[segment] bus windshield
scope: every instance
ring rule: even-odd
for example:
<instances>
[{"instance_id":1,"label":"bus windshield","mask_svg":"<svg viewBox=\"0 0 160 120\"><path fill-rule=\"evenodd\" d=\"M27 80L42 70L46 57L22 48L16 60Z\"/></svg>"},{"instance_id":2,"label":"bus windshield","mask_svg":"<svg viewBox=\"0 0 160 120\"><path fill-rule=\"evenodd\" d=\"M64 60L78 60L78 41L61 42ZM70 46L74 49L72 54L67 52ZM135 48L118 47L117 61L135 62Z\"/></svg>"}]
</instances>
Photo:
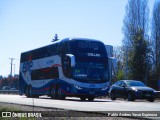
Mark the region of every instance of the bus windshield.
<instances>
[{"instance_id":1,"label":"bus windshield","mask_svg":"<svg viewBox=\"0 0 160 120\"><path fill-rule=\"evenodd\" d=\"M108 74L106 66L104 63L88 62L76 62L76 66L74 68L73 66L72 73L73 79L77 80L78 81L89 83L102 83L108 81Z\"/></svg>"},{"instance_id":2,"label":"bus windshield","mask_svg":"<svg viewBox=\"0 0 160 120\"><path fill-rule=\"evenodd\" d=\"M75 67L72 68L72 75L73 79L77 80L78 81L89 83L100 83L107 82L109 79L108 68L107 64L108 62L106 50L104 44L98 41L94 41L74 40L76 41L72 41L71 44L70 48L71 52L75 57L76 63Z\"/></svg>"}]
</instances>

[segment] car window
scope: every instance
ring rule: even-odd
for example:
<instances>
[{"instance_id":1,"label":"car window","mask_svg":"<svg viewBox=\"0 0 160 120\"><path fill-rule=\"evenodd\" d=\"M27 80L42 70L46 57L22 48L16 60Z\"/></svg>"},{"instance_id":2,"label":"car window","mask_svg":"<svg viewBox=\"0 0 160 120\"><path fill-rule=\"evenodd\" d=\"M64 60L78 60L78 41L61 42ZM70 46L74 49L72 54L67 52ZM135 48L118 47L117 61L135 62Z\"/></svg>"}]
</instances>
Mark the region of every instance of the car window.
<instances>
[{"instance_id":1,"label":"car window","mask_svg":"<svg viewBox=\"0 0 160 120\"><path fill-rule=\"evenodd\" d=\"M120 81L117 82L113 85L118 86L119 82Z\"/></svg>"},{"instance_id":2,"label":"car window","mask_svg":"<svg viewBox=\"0 0 160 120\"><path fill-rule=\"evenodd\" d=\"M127 86L145 86L142 82L138 81L128 81L126 82Z\"/></svg>"},{"instance_id":3,"label":"car window","mask_svg":"<svg viewBox=\"0 0 160 120\"><path fill-rule=\"evenodd\" d=\"M117 86L121 86L122 85L122 81L118 81L116 84Z\"/></svg>"},{"instance_id":4,"label":"car window","mask_svg":"<svg viewBox=\"0 0 160 120\"><path fill-rule=\"evenodd\" d=\"M120 85L122 87L126 86L125 82L123 80Z\"/></svg>"}]
</instances>

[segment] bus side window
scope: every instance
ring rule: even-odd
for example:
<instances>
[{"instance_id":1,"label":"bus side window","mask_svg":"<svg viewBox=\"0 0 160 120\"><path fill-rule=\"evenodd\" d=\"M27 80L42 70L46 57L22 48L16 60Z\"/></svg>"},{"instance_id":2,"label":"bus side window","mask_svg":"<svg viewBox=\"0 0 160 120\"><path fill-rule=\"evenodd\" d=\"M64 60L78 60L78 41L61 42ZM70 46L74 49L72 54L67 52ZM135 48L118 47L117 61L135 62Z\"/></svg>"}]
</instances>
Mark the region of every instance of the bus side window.
<instances>
[{"instance_id":1,"label":"bus side window","mask_svg":"<svg viewBox=\"0 0 160 120\"><path fill-rule=\"evenodd\" d=\"M69 78L71 77L71 61L70 57L69 57L65 55L65 56L62 57L62 67L64 75Z\"/></svg>"}]
</instances>

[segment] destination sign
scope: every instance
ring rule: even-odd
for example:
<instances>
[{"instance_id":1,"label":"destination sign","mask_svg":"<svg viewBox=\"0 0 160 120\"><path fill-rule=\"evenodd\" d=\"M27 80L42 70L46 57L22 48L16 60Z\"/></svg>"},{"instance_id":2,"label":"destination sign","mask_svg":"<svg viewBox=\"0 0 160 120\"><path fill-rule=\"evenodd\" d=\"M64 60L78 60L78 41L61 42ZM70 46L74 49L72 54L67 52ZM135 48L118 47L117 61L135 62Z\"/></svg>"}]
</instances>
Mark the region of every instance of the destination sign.
<instances>
[{"instance_id":1,"label":"destination sign","mask_svg":"<svg viewBox=\"0 0 160 120\"><path fill-rule=\"evenodd\" d=\"M87 53L88 56L99 57L100 57L100 54L96 53Z\"/></svg>"},{"instance_id":2,"label":"destination sign","mask_svg":"<svg viewBox=\"0 0 160 120\"><path fill-rule=\"evenodd\" d=\"M79 42L79 47L82 48L87 48L97 50L99 49L99 44L91 42Z\"/></svg>"}]
</instances>

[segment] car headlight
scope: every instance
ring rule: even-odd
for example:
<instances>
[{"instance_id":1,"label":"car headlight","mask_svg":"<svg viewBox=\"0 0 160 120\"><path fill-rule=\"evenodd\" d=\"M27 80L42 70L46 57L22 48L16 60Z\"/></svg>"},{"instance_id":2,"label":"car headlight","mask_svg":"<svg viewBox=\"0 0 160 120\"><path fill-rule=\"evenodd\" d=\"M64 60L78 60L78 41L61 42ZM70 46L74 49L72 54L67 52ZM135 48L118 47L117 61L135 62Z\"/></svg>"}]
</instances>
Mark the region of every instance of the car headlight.
<instances>
[{"instance_id":1,"label":"car headlight","mask_svg":"<svg viewBox=\"0 0 160 120\"><path fill-rule=\"evenodd\" d=\"M137 92L138 90L134 87L131 89Z\"/></svg>"},{"instance_id":2,"label":"car headlight","mask_svg":"<svg viewBox=\"0 0 160 120\"><path fill-rule=\"evenodd\" d=\"M76 85L73 86L77 89L82 89L82 88Z\"/></svg>"},{"instance_id":3,"label":"car headlight","mask_svg":"<svg viewBox=\"0 0 160 120\"><path fill-rule=\"evenodd\" d=\"M139 90L134 90L137 92L141 93L143 91Z\"/></svg>"}]
</instances>

